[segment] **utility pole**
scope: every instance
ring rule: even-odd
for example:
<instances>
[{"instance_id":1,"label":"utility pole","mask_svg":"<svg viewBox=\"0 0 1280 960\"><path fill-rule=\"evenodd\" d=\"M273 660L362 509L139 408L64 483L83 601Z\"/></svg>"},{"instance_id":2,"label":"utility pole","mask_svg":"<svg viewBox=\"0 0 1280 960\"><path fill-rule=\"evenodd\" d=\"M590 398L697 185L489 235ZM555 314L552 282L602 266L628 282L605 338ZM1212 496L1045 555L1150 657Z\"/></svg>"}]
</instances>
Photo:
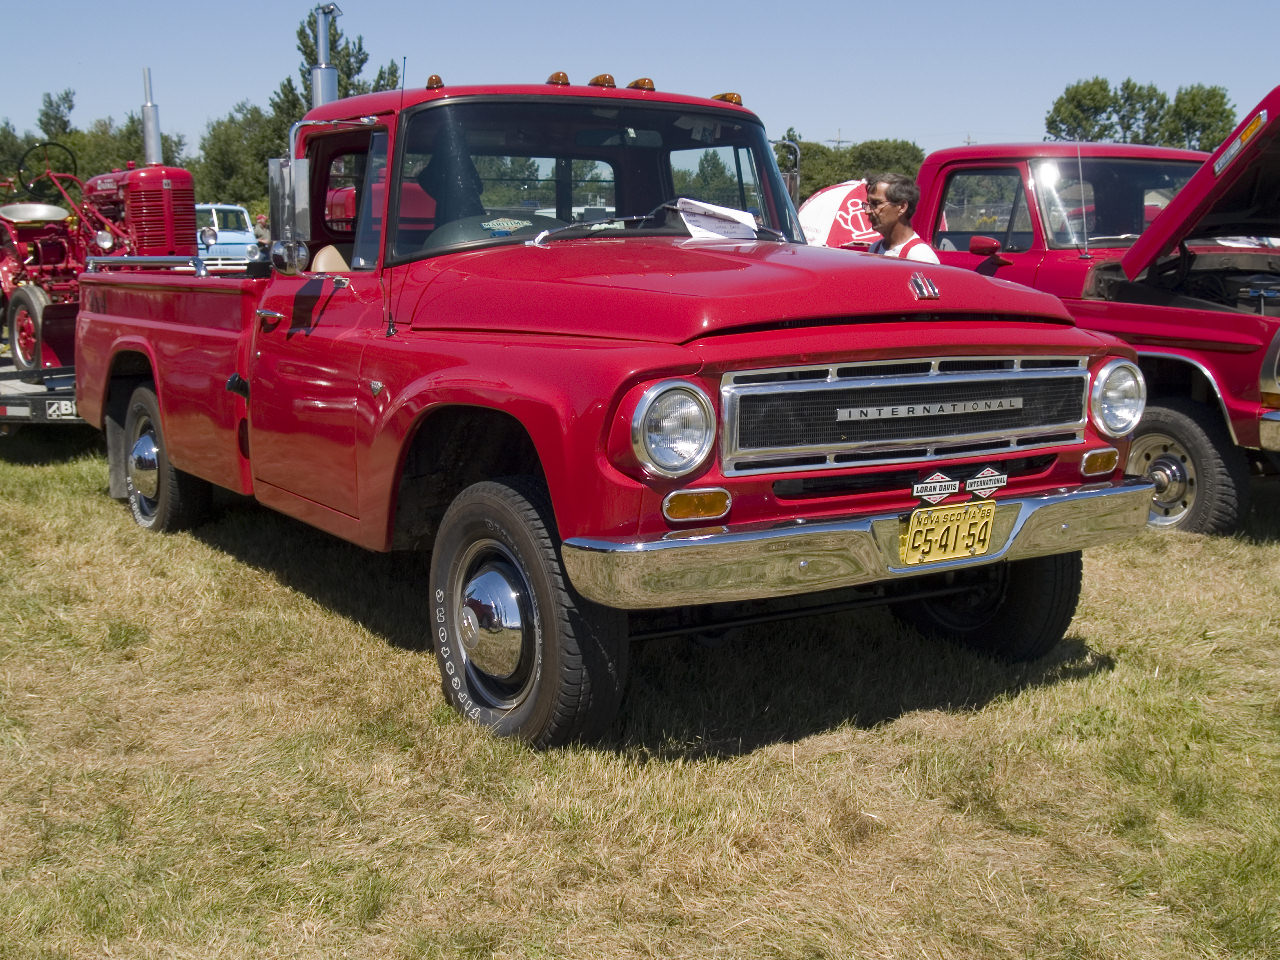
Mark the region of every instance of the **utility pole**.
<instances>
[{"instance_id":1,"label":"utility pole","mask_svg":"<svg viewBox=\"0 0 1280 960\"><path fill-rule=\"evenodd\" d=\"M841 129L837 128L837 138L833 140L829 139L823 142L831 143L835 145L836 149L840 149L841 145L846 142L852 143L852 140L844 140L841 136Z\"/></svg>"}]
</instances>

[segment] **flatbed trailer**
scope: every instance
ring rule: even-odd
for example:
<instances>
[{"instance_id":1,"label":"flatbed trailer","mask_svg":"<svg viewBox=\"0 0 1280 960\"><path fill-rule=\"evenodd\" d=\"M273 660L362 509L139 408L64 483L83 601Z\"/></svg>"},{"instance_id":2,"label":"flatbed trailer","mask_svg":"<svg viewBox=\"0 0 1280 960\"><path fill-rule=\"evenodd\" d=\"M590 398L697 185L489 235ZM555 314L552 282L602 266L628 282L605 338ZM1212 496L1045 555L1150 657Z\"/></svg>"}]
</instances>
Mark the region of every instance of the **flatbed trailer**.
<instances>
[{"instance_id":1,"label":"flatbed trailer","mask_svg":"<svg viewBox=\"0 0 1280 960\"><path fill-rule=\"evenodd\" d=\"M10 435L21 426L31 424L82 424L86 422L79 416L76 402L74 368L69 366L46 369L41 374L43 382L38 384L25 383L22 378L30 375L29 371L20 371L7 364L0 368L0 436Z\"/></svg>"}]
</instances>

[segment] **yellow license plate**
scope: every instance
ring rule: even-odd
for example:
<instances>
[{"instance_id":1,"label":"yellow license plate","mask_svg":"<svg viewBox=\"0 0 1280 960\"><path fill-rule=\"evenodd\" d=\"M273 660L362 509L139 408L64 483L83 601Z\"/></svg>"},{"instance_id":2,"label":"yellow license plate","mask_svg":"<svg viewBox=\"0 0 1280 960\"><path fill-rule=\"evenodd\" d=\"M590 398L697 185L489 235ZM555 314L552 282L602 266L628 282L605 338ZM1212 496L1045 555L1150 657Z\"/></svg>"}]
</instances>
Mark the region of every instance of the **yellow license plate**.
<instances>
[{"instance_id":1,"label":"yellow license plate","mask_svg":"<svg viewBox=\"0 0 1280 960\"><path fill-rule=\"evenodd\" d=\"M902 562L909 566L984 555L990 547L996 502L988 500L951 505L917 509L903 522L900 537L900 550Z\"/></svg>"}]
</instances>

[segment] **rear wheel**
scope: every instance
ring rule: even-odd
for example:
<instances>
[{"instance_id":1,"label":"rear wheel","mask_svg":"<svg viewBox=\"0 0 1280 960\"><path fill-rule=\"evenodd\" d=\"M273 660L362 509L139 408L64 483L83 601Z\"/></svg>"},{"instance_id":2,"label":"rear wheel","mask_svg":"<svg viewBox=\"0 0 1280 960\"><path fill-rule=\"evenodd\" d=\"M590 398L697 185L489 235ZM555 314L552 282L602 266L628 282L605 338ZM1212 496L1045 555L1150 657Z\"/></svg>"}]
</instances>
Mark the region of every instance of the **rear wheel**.
<instances>
[{"instance_id":1,"label":"rear wheel","mask_svg":"<svg viewBox=\"0 0 1280 960\"><path fill-rule=\"evenodd\" d=\"M573 591L561 566L550 506L541 485L525 477L473 484L456 497L442 519L431 556L430 581L433 636L446 698L462 715L502 735L519 737L540 748L599 737L613 718L622 697L628 657L625 614L587 602Z\"/></svg>"},{"instance_id":2,"label":"rear wheel","mask_svg":"<svg viewBox=\"0 0 1280 960\"><path fill-rule=\"evenodd\" d=\"M133 517L140 526L159 532L170 532L194 527L207 516L211 502L211 487L209 483L177 469L169 462L157 398L151 385L135 387L129 401L124 425L124 447L127 502Z\"/></svg>"},{"instance_id":3,"label":"rear wheel","mask_svg":"<svg viewBox=\"0 0 1280 960\"><path fill-rule=\"evenodd\" d=\"M42 288L23 284L15 289L9 301L7 311L7 327L12 361L16 370L33 372L40 370L41 358L41 335L44 310L51 300Z\"/></svg>"},{"instance_id":4,"label":"rear wheel","mask_svg":"<svg viewBox=\"0 0 1280 960\"><path fill-rule=\"evenodd\" d=\"M893 612L901 620L926 635L957 642L1004 659L1024 662L1042 657L1061 640L1075 612L1082 586L1082 556L1080 552L1026 559L954 575L958 578L972 579L972 585L958 593L895 604Z\"/></svg>"},{"instance_id":5,"label":"rear wheel","mask_svg":"<svg viewBox=\"0 0 1280 960\"><path fill-rule=\"evenodd\" d=\"M1246 459L1228 435L1220 418L1202 405L1180 398L1169 398L1147 406L1134 435L1129 456L1129 471L1152 480L1156 487L1149 515L1150 526L1211 534L1229 534L1237 530L1248 512L1249 470Z\"/></svg>"}]
</instances>

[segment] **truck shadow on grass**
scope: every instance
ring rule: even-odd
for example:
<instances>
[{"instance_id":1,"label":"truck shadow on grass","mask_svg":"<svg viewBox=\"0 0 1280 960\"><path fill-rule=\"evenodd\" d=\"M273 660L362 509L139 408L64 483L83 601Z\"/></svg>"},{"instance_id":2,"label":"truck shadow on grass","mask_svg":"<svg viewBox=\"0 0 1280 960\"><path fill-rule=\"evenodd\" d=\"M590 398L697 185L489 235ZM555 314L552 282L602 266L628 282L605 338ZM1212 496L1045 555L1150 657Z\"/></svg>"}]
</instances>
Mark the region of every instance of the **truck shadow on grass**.
<instances>
[{"instance_id":1,"label":"truck shadow on grass","mask_svg":"<svg viewBox=\"0 0 1280 960\"><path fill-rule=\"evenodd\" d=\"M1268 543L1280 541L1280 485L1275 477L1254 477L1251 482L1250 492L1252 507L1241 530L1241 535L1250 540L1260 543Z\"/></svg>"},{"instance_id":2,"label":"truck shadow on grass","mask_svg":"<svg viewBox=\"0 0 1280 960\"><path fill-rule=\"evenodd\" d=\"M47 425L43 424L23 425L10 435L0 436L0 461L18 466L40 466L72 462L89 453L105 453L104 436L92 427L82 424Z\"/></svg>"},{"instance_id":3,"label":"truck shadow on grass","mask_svg":"<svg viewBox=\"0 0 1280 960\"><path fill-rule=\"evenodd\" d=\"M644 756L698 759L742 754L772 743L787 742L849 726L869 728L917 710L969 711L1019 691L1110 670L1113 662L1070 636L1044 659L1028 664L1007 664L953 645L924 638L880 608L806 618L736 630L712 646L681 637L651 640L632 646L629 688L619 715L600 747ZM425 606L428 557L422 554L373 554L237 498L223 497L218 519L194 531L198 539L276 577L279 581L357 623L394 646L431 656Z\"/></svg>"}]
</instances>

